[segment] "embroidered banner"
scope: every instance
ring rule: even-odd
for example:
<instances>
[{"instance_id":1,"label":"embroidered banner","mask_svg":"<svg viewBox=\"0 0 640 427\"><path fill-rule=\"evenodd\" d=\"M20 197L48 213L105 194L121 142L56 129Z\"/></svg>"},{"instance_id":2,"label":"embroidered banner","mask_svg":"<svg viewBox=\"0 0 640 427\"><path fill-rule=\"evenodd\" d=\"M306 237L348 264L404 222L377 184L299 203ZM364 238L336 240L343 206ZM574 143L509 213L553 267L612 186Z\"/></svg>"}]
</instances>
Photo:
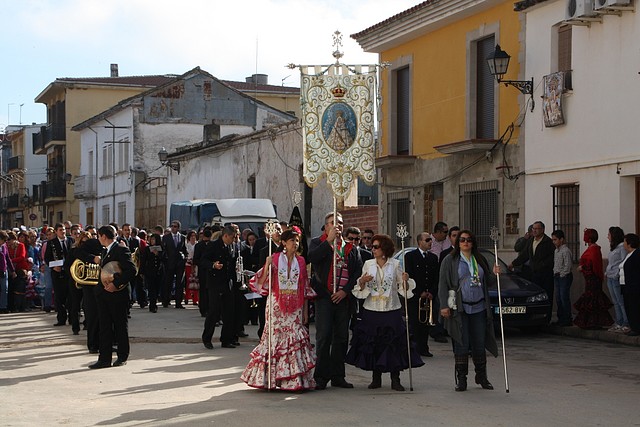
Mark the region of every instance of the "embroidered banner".
<instances>
[{"instance_id":1,"label":"embroidered banner","mask_svg":"<svg viewBox=\"0 0 640 427\"><path fill-rule=\"evenodd\" d=\"M564 124L565 123L562 109L562 94L564 90L564 72L556 72L544 77L543 111L543 114L545 127L552 127Z\"/></svg>"},{"instance_id":2,"label":"embroidered banner","mask_svg":"<svg viewBox=\"0 0 640 427\"><path fill-rule=\"evenodd\" d=\"M374 111L376 103L375 91L377 66L350 66L339 64L326 67L312 67L313 73L309 73L311 67L301 66L301 102L304 131L304 162L303 173L306 183L313 188L325 174L335 198L345 199L358 175L368 184L373 184L376 177L375 166Z\"/></svg>"}]
</instances>

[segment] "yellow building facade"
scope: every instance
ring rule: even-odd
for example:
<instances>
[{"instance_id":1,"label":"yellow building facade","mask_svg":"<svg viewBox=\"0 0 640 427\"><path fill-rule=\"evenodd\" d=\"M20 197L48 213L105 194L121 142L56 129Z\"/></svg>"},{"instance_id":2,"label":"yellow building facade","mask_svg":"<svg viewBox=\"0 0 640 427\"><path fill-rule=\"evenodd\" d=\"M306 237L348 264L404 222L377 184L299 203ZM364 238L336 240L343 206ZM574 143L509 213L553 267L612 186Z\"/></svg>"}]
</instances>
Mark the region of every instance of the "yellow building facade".
<instances>
[{"instance_id":1,"label":"yellow building facade","mask_svg":"<svg viewBox=\"0 0 640 427\"><path fill-rule=\"evenodd\" d=\"M522 175L516 176L523 166L519 148L519 124L530 100L513 88L498 84L488 69L486 57L494 52L496 43L513 57L504 79L520 80L520 60L524 48L519 41L523 28L511 1L427 1L351 36L367 51L378 53L380 63L387 66L381 70L380 83L382 102L378 122L379 147L377 163L380 186L380 228L393 235L397 221L408 223L412 237L423 231L431 231L437 221L470 229L480 236L483 246L489 246L489 228L496 225L508 241L514 241L520 232L518 218L522 218Z\"/></svg>"}]
</instances>

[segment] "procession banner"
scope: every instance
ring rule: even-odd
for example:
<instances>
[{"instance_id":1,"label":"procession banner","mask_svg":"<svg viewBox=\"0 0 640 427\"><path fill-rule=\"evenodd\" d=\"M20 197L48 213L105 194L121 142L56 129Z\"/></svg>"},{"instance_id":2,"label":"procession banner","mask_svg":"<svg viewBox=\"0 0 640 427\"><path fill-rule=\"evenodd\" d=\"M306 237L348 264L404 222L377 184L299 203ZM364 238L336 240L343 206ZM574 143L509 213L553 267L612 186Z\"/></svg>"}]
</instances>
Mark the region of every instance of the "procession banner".
<instances>
[{"instance_id":1,"label":"procession banner","mask_svg":"<svg viewBox=\"0 0 640 427\"><path fill-rule=\"evenodd\" d=\"M336 198L344 200L350 191L353 183L359 175L367 184L372 185L376 179L375 166L374 110L376 104L375 92L377 65L351 66L340 64L325 66L300 66L301 74L301 102L303 121L304 160L303 175L307 184L314 188L324 175Z\"/></svg>"}]
</instances>

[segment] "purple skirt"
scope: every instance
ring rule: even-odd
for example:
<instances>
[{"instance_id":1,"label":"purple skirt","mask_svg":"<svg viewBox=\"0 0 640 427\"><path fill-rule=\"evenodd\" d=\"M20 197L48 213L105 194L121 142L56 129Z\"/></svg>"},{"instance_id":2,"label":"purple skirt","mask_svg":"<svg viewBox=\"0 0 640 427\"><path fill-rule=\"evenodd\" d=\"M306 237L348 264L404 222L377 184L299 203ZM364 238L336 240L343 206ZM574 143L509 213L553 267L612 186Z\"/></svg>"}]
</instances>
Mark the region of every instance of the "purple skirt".
<instances>
[{"instance_id":1,"label":"purple skirt","mask_svg":"<svg viewBox=\"0 0 640 427\"><path fill-rule=\"evenodd\" d=\"M402 316L402 309L386 312L376 312L363 309L353 330L353 335L350 348L346 356L345 362L349 364L368 371L395 372L409 368L408 358L406 328L405 322ZM411 368L421 367L424 363L416 349L415 344L411 341Z\"/></svg>"}]
</instances>

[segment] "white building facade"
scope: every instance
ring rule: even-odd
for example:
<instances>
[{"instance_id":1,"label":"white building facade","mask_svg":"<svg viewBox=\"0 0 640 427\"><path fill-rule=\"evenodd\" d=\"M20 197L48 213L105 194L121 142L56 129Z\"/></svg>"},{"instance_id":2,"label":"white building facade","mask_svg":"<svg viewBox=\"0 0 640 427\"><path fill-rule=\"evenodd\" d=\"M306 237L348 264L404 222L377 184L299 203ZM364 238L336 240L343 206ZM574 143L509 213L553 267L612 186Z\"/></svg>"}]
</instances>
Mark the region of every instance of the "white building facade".
<instances>
[{"instance_id":1,"label":"white building facade","mask_svg":"<svg viewBox=\"0 0 640 427\"><path fill-rule=\"evenodd\" d=\"M546 223L548 235L555 228L564 229L576 257L583 251L582 232L584 228L595 228L600 234L599 242L606 257L609 245L606 239L609 226L620 226L626 233L639 231L640 225L640 122L638 112L640 93L640 15L629 10L619 11L615 14L597 14L588 12L590 6L608 4L605 0L563 0L533 1L516 2L516 10L520 10L525 23L526 76L534 76L537 86L533 95L539 105L533 113L526 116L525 137L525 222L529 224L539 219ZM543 76L563 71L566 88L561 99L565 124L546 128L542 115L545 110ZM565 21L575 9L568 6L578 7L570 21Z\"/></svg>"},{"instance_id":2,"label":"white building facade","mask_svg":"<svg viewBox=\"0 0 640 427\"><path fill-rule=\"evenodd\" d=\"M231 134L247 134L272 125L292 121L294 117L266 105L226 85L206 72L196 68L166 84L122 101L112 108L73 127L72 130L80 132L82 156L80 174L74 181L75 198L80 199L80 222L84 224L130 223L143 227L164 225L167 209L167 176L179 173L161 164L158 153L164 148L169 154L182 147L197 145L205 141L215 141ZM197 198L209 197L204 193Z\"/></svg>"}]
</instances>

